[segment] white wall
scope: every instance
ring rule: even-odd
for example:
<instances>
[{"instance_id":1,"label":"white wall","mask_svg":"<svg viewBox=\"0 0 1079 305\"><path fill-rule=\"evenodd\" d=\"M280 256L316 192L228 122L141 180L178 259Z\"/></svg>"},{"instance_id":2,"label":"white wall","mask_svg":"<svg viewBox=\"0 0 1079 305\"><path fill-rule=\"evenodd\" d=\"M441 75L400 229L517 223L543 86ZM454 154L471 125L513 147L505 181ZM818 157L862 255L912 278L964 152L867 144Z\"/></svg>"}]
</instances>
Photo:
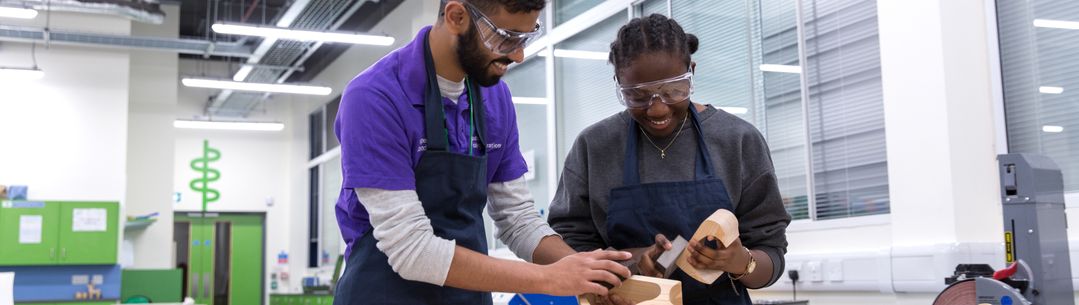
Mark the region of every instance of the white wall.
<instances>
[{"instance_id":1,"label":"white wall","mask_svg":"<svg viewBox=\"0 0 1079 305\"><path fill-rule=\"evenodd\" d=\"M132 253L121 253L132 256L133 264L124 268L141 269L166 269L175 267L172 257L175 251L173 245L173 208L172 204L174 139L172 123L176 111L178 84L178 58L175 53L142 51L131 51L130 76L130 103L128 116L127 191L126 198L128 215L143 215L158 212L158 221L145 229L126 231L124 241L131 245ZM167 5L162 7L166 14L165 23L158 25L139 23L131 23L131 35L177 38L179 30L179 6Z\"/></svg>"},{"instance_id":2,"label":"white wall","mask_svg":"<svg viewBox=\"0 0 1079 305\"><path fill-rule=\"evenodd\" d=\"M43 79L28 82L0 81L0 130L4 131L5 149L0 150L0 185L29 185L29 199L67 200L97 200L122 201L125 196L125 183L129 64L129 55L123 51L55 46L49 49L37 45L37 64L46 72ZM57 28L72 28L75 23L94 24L96 29L103 32L126 33L130 31L130 21L79 15L54 14L52 23ZM0 43L0 66L31 67L31 48L28 43ZM43 17L37 20L21 22L25 25L44 24Z\"/></svg>"}]
</instances>

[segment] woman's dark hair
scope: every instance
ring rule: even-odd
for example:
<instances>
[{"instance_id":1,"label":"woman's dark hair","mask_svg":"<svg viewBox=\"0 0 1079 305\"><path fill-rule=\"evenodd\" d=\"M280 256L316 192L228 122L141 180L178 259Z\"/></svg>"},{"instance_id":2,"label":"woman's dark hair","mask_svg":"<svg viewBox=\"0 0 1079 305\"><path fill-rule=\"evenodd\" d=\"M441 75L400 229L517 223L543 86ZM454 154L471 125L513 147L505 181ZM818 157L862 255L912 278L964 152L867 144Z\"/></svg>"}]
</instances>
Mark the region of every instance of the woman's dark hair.
<instances>
[{"instance_id":1,"label":"woman's dark hair","mask_svg":"<svg viewBox=\"0 0 1079 305\"><path fill-rule=\"evenodd\" d=\"M635 18L620 28L616 40L612 42L609 57L609 61L617 71L629 66L640 55L652 52L668 52L675 55L681 55L684 59L686 65L690 65L690 55L698 51L699 41L695 35L685 33L683 29L675 20L659 14L653 14L646 17Z\"/></svg>"}]
</instances>

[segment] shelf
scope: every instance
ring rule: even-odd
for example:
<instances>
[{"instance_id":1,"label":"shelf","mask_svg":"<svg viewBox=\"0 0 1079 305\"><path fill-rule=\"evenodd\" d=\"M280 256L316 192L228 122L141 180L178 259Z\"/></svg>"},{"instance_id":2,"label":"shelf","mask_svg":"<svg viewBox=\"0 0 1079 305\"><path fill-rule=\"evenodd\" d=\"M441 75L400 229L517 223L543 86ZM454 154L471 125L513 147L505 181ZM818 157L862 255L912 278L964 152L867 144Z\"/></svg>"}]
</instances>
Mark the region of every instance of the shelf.
<instances>
[{"instance_id":1,"label":"shelf","mask_svg":"<svg viewBox=\"0 0 1079 305\"><path fill-rule=\"evenodd\" d=\"M135 230L144 229L157 221L156 219L141 219L139 220L129 220L125 223L124 230Z\"/></svg>"}]
</instances>

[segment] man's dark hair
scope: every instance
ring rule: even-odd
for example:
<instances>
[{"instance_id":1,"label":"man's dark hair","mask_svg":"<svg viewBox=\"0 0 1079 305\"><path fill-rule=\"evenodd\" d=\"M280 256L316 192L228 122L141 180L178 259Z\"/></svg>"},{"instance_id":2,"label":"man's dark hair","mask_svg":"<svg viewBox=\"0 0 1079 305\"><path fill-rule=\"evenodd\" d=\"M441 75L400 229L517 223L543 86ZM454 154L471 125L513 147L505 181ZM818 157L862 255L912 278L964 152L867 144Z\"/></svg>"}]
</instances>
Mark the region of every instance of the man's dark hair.
<instances>
[{"instance_id":1,"label":"man's dark hair","mask_svg":"<svg viewBox=\"0 0 1079 305\"><path fill-rule=\"evenodd\" d=\"M465 1L461 0L451 0L454 1L466 2L476 7L486 15L491 15L496 13L499 7L503 7L510 13L526 13L541 10L545 7L546 1L544 0L469 0ZM439 16L443 15L445 6L450 0L440 0Z\"/></svg>"},{"instance_id":2,"label":"man's dark hair","mask_svg":"<svg viewBox=\"0 0 1079 305\"><path fill-rule=\"evenodd\" d=\"M629 66L635 58L643 54L653 52L667 52L684 58L686 65L690 65L690 55L698 50L699 41L695 35L685 33L682 27L675 20L659 14L653 14L647 17L635 18L620 28L615 41L611 43L609 62L615 66L616 71Z\"/></svg>"}]
</instances>

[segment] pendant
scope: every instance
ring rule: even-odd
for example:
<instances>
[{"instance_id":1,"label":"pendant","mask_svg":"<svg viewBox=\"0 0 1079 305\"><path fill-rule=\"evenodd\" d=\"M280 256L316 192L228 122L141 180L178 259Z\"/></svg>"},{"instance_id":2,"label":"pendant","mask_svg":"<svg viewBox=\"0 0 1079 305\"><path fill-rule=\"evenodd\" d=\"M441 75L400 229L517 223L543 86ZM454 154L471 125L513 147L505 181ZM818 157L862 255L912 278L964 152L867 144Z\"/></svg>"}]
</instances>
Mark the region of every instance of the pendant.
<instances>
[{"instance_id":1,"label":"pendant","mask_svg":"<svg viewBox=\"0 0 1079 305\"><path fill-rule=\"evenodd\" d=\"M665 159L665 151L660 151L661 153L661 159Z\"/></svg>"}]
</instances>

